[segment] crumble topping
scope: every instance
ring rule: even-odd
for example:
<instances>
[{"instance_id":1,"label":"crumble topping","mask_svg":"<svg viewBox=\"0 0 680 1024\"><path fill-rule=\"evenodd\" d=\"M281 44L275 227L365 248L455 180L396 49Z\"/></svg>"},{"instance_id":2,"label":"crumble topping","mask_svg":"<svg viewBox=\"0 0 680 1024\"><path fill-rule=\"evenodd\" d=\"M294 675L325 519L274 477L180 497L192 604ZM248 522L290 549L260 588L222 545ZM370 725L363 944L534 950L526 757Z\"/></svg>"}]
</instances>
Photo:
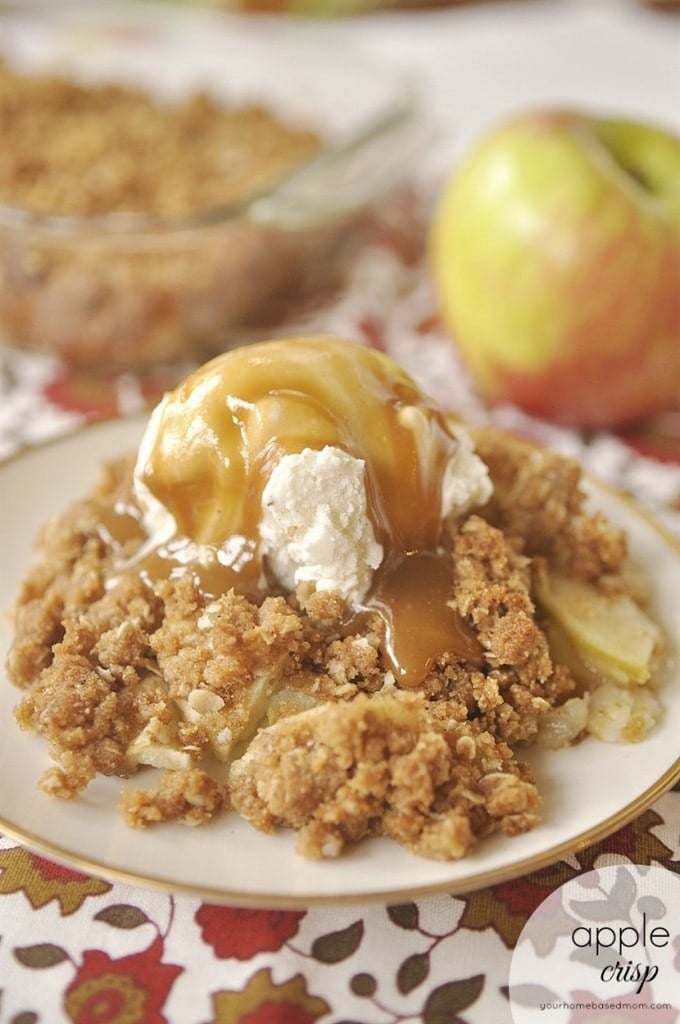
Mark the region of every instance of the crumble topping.
<instances>
[{"instance_id":1,"label":"crumble topping","mask_svg":"<svg viewBox=\"0 0 680 1024\"><path fill-rule=\"evenodd\" d=\"M620 585L620 572L627 556L626 536L600 513L585 514L585 495L581 485L581 469L577 462L559 455L551 450L488 428L472 430L478 454L487 465L494 483L494 491L484 515L494 523L528 555L545 557L554 568L605 589Z\"/></svg>"},{"instance_id":2,"label":"crumble topping","mask_svg":"<svg viewBox=\"0 0 680 1024\"><path fill-rule=\"evenodd\" d=\"M626 543L620 530L586 510L577 466L560 457L486 428L475 432L477 450L489 467L495 492L486 507L447 522L443 540L450 567L453 605L481 646L481 662L458 648L437 658L417 686L400 686L385 657L385 621L375 612L353 619L342 596L301 584L294 594L271 593L258 603L231 590L217 597L206 594L191 575L154 581L124 563L142 544L132 488L132 459L120 459L107 466L95 491L45 527L39 541L39 558L25 579L15 608L15 637L8 664L11 681L26 692L15 713L20 726L46 736L55 763L40 783L49 795L74 797L99 773L127 778L147 764L163 770L157 787L123 790L120 809L131 826L144 827L171 819L196 825L231 807L261 830L286 826L297 830L299 851L309 857L331 857L365 836L387 836L423 857L460 858L481 838L499 828L509 836L533 827L540 819L541 796L520 755L522 745L537 741L551 747L573 742L589 732L608 740L638 741L659 715L652 689L630 691L609 682L588 691L537 604L536 581L550 569L590 582L605 593L626 591ZM113 514L128 516L130 531L114 537L107 528Z\"/></svg>"},{"instance_id":3,"label":"crumble topping","mask_svg":"<svg viewBox=\"0 0 680 1024\"><path fill-rule=\"evenodd\" d=\"M540 800L534 784L526 778L507 745L498 741L475 722L453 720L445 724L429 715L424 696L401 692L372 698L362 693L350 702L326 705L283 719L259 733L244 756L233 764L229 775L233 808L259 828L268 832L278 824L298 829L297 845L300 852L313 857L338 855L346 843L382 833L416 853L435 859L462 858L478 837L488 833L498 823L509 836L537 823Z\"/></svg>"}]
</instances>

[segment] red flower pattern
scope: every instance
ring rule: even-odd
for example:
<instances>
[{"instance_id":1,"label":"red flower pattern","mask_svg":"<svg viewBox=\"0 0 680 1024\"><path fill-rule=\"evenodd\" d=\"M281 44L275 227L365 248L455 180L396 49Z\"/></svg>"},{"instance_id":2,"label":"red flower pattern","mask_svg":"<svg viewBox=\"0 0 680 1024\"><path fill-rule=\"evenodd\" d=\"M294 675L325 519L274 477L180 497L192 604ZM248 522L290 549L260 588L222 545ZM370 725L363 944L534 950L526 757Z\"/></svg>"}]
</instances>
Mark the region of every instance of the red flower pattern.
<instances>
[{"instance_id":1,"label":"red flower pattern","mask_svg":"<svg viewBox=\"0 0 680 1024\"><path fill-rule=\"evenodd\" d=\"M203 941L212 947L216 955L222 959L233 957L244 962L260 952L270 952L279 950L285 942L296 934L301 920L307 912L243 909L203 903L196 913L195 919L201 930Z\"/></svg>"},{"instance_id":2,"label":"red flower pattern","mask_svg":"<svg viewBox=\"0 0 680 1024\"><path fill-rule=\"evenodd\" d=\"M161 1012L174 981L183 971L182 967L162 963L163 941L159 936L145 951L114 960L100 950L89 950L84 953L82 965L64 994L64 1008L73 1024L162 1024L168 1024Z\"/></svg>"}]
</instances>

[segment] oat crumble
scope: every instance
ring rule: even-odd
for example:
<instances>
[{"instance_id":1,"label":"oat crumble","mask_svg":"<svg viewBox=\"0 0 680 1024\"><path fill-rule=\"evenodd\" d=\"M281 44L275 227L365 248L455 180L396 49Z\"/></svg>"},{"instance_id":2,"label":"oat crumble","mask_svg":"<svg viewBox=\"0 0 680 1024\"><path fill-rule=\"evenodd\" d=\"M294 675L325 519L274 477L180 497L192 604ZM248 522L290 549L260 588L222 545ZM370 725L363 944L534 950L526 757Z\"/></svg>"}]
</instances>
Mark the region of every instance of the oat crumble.
<instances>
[{"instance_id":1,"label":"oat crumble","mask_svg":"<svg viewBox=\"0 0 680 1024\"><path fill-rule=\"evenodd\" d=\"M258 105L228 106L202 91L178 102L162 102L132 86L78 82L55 74L24 74L0 62L0 201L47 217L94 216L133 212L164 216L185 216L250 197L313 156L320 149L317 133L283 123L269 111Z\"/></svg>"},{"instance_id":2,"label":"oat crumble","mask_svg":"<svg viewBox=\"0 0 680 1024\"><path fill-rule=\"evenodd\" d=\"M266 329L338 285L369 221L367 210L308 219L304 227L290 227L278 217L255 220L248 204L314 158L325 145L315 127L293 123L261 104L223 102L202 91L170 103L129 85L80 82L57 74L21 72L0 59L0 337L8 344L57 356L69 364L95 370L155 367L160 363L202 358L236 343L243 333Z\"/></svg>"},{"instance_id":3,"label":"oat crumble","mask_svg":"<svg viewBox=\"0 0 680 1024\"><path fill-rule=\"evenodd\" d=\"M447 524L443 540L449 552L455 605L482 645L483 664L469 664L460 653L440 656L417 687L401 688L384 663L384 623L374 614L348 634L344 603L339 594L315 592L306 584L290 595L273 593L258 604L232 591L208 598L188 576L154 582L119 567L144 540L136 527L130 458L108 464L95 491L45 527L39 541L39 557L24 582L15 608L15 637L8 663L10 680L26 691L15 713L19 726L46 736L54 763L40 783L49 795L73 798L99 773L128 778L146 763L164 770L156 788L124 789L119 807L129 824L140 829L169 819L197 825L230 807L265 832L281 825L297 830L298 851L309 857L331 857L365 836L386 835L419 855L439 859L461 858L481 838L499 828L510 836L533 827L540 819L541 797L521 754L522 747L538 739L552 748L604 729L604 738L639 740L658 714L652 693L586 692L569 664L562 662L536 598L536 578L552 567L612 593L626 589L624 535L599 515L586 512L577 464L528 443L483 427L475 431L476 449L489 466L496 491L488 506ZM130 521L129 537L114 539L105 527L112 510L124 508Z\"/></svg>"}]
</instances>

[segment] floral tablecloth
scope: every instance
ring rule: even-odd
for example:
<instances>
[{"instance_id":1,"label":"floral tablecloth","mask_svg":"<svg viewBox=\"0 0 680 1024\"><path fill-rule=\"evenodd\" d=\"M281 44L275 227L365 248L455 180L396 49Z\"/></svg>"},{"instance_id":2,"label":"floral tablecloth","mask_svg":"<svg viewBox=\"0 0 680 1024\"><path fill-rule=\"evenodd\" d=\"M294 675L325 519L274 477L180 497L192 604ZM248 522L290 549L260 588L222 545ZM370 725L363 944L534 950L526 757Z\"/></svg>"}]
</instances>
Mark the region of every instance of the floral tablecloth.
<instances>
[{"instance_id":1,"label":"floral tablecloth","mask_svg":"<svg viewBox=\"0 0 680 1024\"><path fill-rule=\"evenodd\" d=\"M554 889L594 867L610 864L658 865L680 873L680 787L676 787L619 832L535 874L465 895L428 897L392 905L312 906L291 910L221 906L169 892L148 891L88 876L49 861L9 839L0 837L0 1024L237 1024L341 1024L392 1024L417 1020L427 1024L509 1024L512 1018L507 992L512 950L527 919ZM602 432L587 437L528 419L513 409L484 410L437 319L422 249L382 222L340 296L288 330L322 328L392 352L440 400L473 420L486 417L538 437L575 456L597 474L625 489L680 535L680 475L670 427L665 438L629 439ZM3 456L96 419L137 410L150 404L183 368L162 371L142 382L129 375L86 379L50 360L5 348L0 353L0 445ZM610 1019L668 1024L679 1018L675 1010L657 1010L653 1015ZM586 1020L575 1010L569 1021Z\"/></svg>"},{"instance_id":2,"label":"floral tablecloth","mask_svg":"<svg viewBox=\"0 0 680 1024\"><path fill-rule=\"evenodd\" d=\"M512 950L528 917L553 889L580 873L604 864L657 864L677 873L680 859L680 791L674 790L622 831L573 857L525 878L462 896L439 896L387 906L312 907L299 910L242 909L112 884L58 866L0 837L0 1019L3 1024L60 1024L276 1024L392 1024L421 1021L425 1024L511 1024L507 987ZM650 1016L610 1017L605 1024L674 1024L678 1013L659 1011Z\"/></svg>"}]
</instances>

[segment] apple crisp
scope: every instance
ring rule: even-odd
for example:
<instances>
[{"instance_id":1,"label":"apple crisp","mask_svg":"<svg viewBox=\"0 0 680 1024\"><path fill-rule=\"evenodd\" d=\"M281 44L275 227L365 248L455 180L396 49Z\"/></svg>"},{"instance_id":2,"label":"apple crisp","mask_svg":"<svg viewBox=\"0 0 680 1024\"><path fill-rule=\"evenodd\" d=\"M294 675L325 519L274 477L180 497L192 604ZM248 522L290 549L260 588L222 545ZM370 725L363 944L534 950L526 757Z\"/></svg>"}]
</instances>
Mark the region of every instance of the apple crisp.
<instances>
[{"instance_id":1,"label":"apple crisp","mask_svg":"<svg viewBox=\"0 0 680 1024\"><path fill-rule=\"evenodd\" d=\"M112 84L20 69L0 59L0 335L7 344L54 355L75 366L124 370L205 357L235 342L243 333L265 328L338 285L368 225L368 211L330 211L321 219L310 214L301 227L270 210L268 216L252 216L251 204L315 159L326 145L315 126L303 124L257 102L231 100L197 91L171 102L129 84Z\"/></svg>"},{"instance_id":2,"label":"apple crisp","mask_svg":"<svg viewBox=\"0 0 680 1024\"><path fill-rule=\"evenodd\" d=\"M645 708L602 738L638 740L659 714L653 693L585 660L566 623L550 614L549 588L555 579L586 588L592 602L619 600L632 603L625 536L600 514L588 512L578 465L562 457L486 427L473 430L477 452L489 468L494 494L484 506L445 521L442 539L452 604L470 636L436 658L418 680L398 678L386 656L386 620L374 609L352 616L341 594L300 583L292 593L273 586L262 600L233 590L215 594L200 575L180 574L159 579L140 570L134 559L146 540L133 488L133 459L124 457L107 464L95 489L43 528L36 562L24 580L15 608L15 634L8 665L11 682L25 691L15 714L20 727L45 736L54 762L39 784L50 796L75 797L99 774L128 778L147 765L161 770L160 780L148 788L124 788L120 807L129 824L139 828L172 819L196 826L220 813L237 813L265 832L281 826L297 830L299 851L309 857L332 857L365 836L387 836L419 855L437 859L461 858L478 840L499 829L510 836L534 827L541 819L541 797L521 749L537 741L556 747L599 732L612 694L645 693ZM662 641L650 626L648 662L652 667Z\"/></svg>"}]
</instances>

